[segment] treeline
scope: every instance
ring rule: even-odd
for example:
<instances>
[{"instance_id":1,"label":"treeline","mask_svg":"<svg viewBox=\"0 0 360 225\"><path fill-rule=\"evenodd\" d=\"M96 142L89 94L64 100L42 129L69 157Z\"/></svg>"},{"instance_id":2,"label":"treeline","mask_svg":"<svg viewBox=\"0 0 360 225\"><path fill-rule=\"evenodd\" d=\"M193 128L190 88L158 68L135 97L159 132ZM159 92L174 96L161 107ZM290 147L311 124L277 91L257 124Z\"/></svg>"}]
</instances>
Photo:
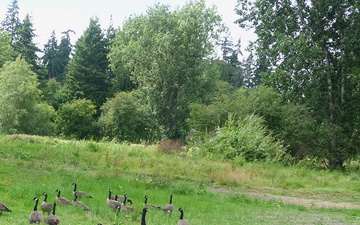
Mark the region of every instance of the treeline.
<instances>
[{"instance_id":1,"label":"treeline","mask_svg":"<svg viewBox=\"0 0 360 225\"><path fill-rule=\"evenodd\" d=\"M359 117L357 110L360 104L359 91L359 40L356 31L351 38L350 33L360 21L358 3L334 3L323 1L306 3L285 1L275 7L267 7L269 0L258 0L256 5L248 5L247 1L239 0L236 9L240 19L236 22L242 27L253 26L258 37L250 47L251 54L246 60L240 61L240 43L233 44L215 8L207 7L204 1L190 1L181 8L170 10L169 6L158 4L148 8L145 14L129 17L120 29L111 25L106 29L102 29L96 17L91 18L88 27L72 47L70 37L72 30L64 31L59 43L54 31L41 51L33 42L35 35L31 18L28 14L21 22L18 16L19 9L16 0L12 0L2 24L0 36L0 133L21 133L81 139L107 140L136 143L153 143L164 139L181 140L191 146L195 154L242 163L252 161L279 161L290 163L309 161L320 166L333 168L345 166L347 162L357 156L359 143ZM212 57L217 46L221 48L222 54L220 58ZM322 13L324 22L315 17L316 13ZM42 57L37 56L42 51Z\"/></svg>"}]
</instances>

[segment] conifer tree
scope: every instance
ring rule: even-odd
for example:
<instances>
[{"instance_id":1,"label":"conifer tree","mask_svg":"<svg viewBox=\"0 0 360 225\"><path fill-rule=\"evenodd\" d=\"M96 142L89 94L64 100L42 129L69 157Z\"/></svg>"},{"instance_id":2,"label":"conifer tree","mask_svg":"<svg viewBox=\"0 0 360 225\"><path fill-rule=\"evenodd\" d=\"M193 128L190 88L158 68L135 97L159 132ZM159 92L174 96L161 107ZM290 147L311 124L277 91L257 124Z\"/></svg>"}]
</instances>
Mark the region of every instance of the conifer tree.
<instances>
[{"instance_id":1,"label":"conifer tree","mask_svg":"<svg viewBox=\"0 0 360 225\"><path fill-rule=\"evenodd\" d=\"M85 98L91 100L96 105L97 109L105 102L110 90L110 82L108 76L108 61L107 57L108 51L108 42L105 37L101 28L98 18L90 18L90 22L88 27L83 34L75 44L75 53L73 59L70 63L65 85L69 94L68 98L75 99Z\"/></svg>"},{"instance_id":2,"label":"conifer tree","mask_svg":"<svg viewBox=\"0 0 360 225\"><path fill-rule=\"evenodd\" d=\"M18 35L17 31L19 28L20 24L20 20L18 16L19 12L18 1L16 0L12 0L8 7L6 18L1 23L2 27L4 30L4 31L8 32L11 37L11 43L14 44L16 43L18 39L17 35Z\"/></svg>"}]
</instances>

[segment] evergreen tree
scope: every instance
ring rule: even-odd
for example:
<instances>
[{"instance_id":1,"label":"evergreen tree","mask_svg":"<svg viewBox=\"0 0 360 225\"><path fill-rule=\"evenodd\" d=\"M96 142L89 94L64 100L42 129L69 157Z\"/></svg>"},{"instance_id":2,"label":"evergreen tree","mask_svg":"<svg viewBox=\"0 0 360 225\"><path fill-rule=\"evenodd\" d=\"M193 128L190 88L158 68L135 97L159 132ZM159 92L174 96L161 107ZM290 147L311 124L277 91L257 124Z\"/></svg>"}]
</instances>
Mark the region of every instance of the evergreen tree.
<instances>
[{"instance_id":1,"label":"evergreen tree","mask_svg":"<svg viewBox=\"0 0 360 225\"><path fill-rule=\"evenodd\" d=\"M54 30L51 34L50 38L47 43L44 46L42 61L43 65L47 68L48 72L47 78L50 79L56 77L57 77L58 73L59 65L59 60L57 56L58 48L57 41L55 33L55 31Z\"/></svg>"},{"instance_id":2,"label":"evergreen tree","mask_svg":"<svg viewBox=\"0 0 360 225\"><path fill-rule=\"evenodd\" d=\"M242 54L240 48L240 40L239 40L237 45L234 45L228 34L224 37L224 38L221 44L222 56L222 62L220 61L217 62L220 67L221 71L221 78L222 80L230 83L233 87L238 88L242 86L243 86L244 81L243 72L241 66L241 64L238 59L238 54Z\"/></svg>"},{"instance_id":3,"label":"evergreen tree","mask_svg":"<svg viewBox=\"0 0 360 225\"><path fill-rule=\"evenodd\" d=\"M31 21L31 18L28 13L20 25L18 31L17 29L18 40L14 45L15 50L24 58L26 62L32 66L32 70L37 73L39 72L40 68L38 64L39 59L36 52L40 52L40 50L33 42L33 38L36 36L34 32L33 25Z\"/></svg>"},{"instance_id":4,"label":"evergreen tree","mask_svg":"<svg viewBox=\"0 0 360 225\"><path fill-rule=\"evenodd\" d=\"M53 31L47 44L44 45L44 51L43 49L44 54L42 58L42 63L47 69L47 79L55 78L58 82L63 82L65 78L64 77L65 69L68 64L70 60L70 55L72 46L70 42L69 32L72 30L67 30L69 31L63 32L64 36L62 36L61 41L59 46L56 38L55 31Z\"/></svg>"},{"instance_id":5,"label":"evergreen tree","mask_svg":"<svg viewBox=\"0 0 360 225\"><path fill-rule=\"evenodd\" d=\"M19 29L20 24L20 20L18 16L19 13L18 0L12 0L9 6L8 7L6 17L1 23L2 27L4 30L4 31L8 32L11 37L11 44L15 44L18 40L18 34L17 30Z\"/></svg>"},{"instance_id":6,"label":"evergreen tree","mask_svg":"<svg viewBox=\"0 0 360 225\"><path fill-rule=\"evenodd\" d=\"M59 73L57 77L57 80L63 84L64 83L66 78L65 77L66 69L70 61L70 57L72 52L73 46L71 43L70 34L71 33L76 33L72 30L70 29L61 33L64 35L61 38L60 43L58 47L58 55L61 60L61 66L58 71Z\"/></svg>"},{"instance_id":7,"label":"evergreen tree","mask_svg":"<svg viewBox=\"0 0 360 225\"><path fill-rule=\"evenodd\" d=\"M108 43L101 29L98 18L91 18L88 28L86 29L84 33L75 44L75 53L73 59L69 65L69 69L66 80L66 87L69 94L68 98L75 99L85 98L91 100L96 106L98 110L105 101L107 97L109 97L110 84L108 76L108 65L109 65L107 57L108 51Z\"/></svg>"}]
</instances>

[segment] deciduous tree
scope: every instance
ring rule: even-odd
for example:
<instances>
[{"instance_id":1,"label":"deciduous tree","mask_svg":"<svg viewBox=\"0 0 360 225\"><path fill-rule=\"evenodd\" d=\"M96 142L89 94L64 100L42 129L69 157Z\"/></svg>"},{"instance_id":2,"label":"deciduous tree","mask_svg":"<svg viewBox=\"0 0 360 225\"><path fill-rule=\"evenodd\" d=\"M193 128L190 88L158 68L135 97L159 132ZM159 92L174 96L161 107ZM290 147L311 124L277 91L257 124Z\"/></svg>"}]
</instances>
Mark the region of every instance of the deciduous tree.
<instances>
[{"instance_id":1,"label":"deciduous tree","mask_svg":"<svg viewBox=\"0 0 360 225\"><path fill-rule=\"evenodd\" d=\"M40 96L41 92L38 87L39 83L36 74L32 72L29 64L23 59L17 58L15 61L7 62L4 66L0 73L0 132L5 133L20 133L50 135L47 132L53 131L53 127L50 122L53 118L53 109L50 107L40 103Z\"/></svg>"},{"instance_id":2,"label":"deciduous tree","mask_svg":"<svg viewBox=\"0 0 360 225\"><path fill-rule=\"evenodd\" d=\"M4 32L0 27L0 68L6 63L4 62L10 61L14 59L15 53L13 48L10 43L10 39L11 39L10 35L6 32Z\"/></svg>"},{"instance_id":3,"label":"deciduous tree","mask_svg":"<svg viewBox=\"0 0 360 225\"><path fill-rule=\"evenodd\" d=\"M328 143L328 151L322 156L327 158L330 168L342 167L344 161L358 152L355 147L360 137L353 132L359 129L355 125L353 111L359 107L354 100L353 92L356 87L349 78L353 69L359 66L360 29L357 25L360 20L359 2L350 0L341 1L333 0L295 0L258 0L254 1L244 0L238 0L237 12L239 16L238 24L242 27L253 27L258 37L256 41L257 53L258 58L264 60L267 70L263 79L265 83L274 87L288 100L297 103L305 104L312 109L319 123L330 123L338 133L337 138Z\"/></svg>"},{"instance_id":4,"label":"deciduous tree","mask_svg":"<svg viewBox=\"0 0 360 225\"><path fill-rule=\"evenodd\" d=\"M189 114L188 105L204 94L208 87L212 87L213 78L214 74L206 73L207 63L206 59L214 49L214 41L218 40L219 34L222 30L221 19L214 8L207 8L204 1L191 1L175 11L170 10L169 6L158 4L148 9L146 14L129 18L125 23L122 29L117 33L110 55L111 64L114 71L124 68L131 72L131 79L139 86L138 90L143 101L149 105L159 125L165 130L164 135L169 138L182 138L187 131L185 120Z\"/></svg>"}]
</instances>

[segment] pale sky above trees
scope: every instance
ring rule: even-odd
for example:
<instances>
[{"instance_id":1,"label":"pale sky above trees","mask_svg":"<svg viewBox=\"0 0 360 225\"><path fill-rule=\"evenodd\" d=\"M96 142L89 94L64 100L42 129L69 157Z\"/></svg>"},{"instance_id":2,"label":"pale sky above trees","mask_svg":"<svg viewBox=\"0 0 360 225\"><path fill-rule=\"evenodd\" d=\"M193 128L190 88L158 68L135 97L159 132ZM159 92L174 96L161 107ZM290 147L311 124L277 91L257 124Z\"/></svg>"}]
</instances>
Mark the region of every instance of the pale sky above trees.
<instances>
[{"instance_id":1,"label":"pale sky above trees","mask_svg":"<svg viewBox=\"0 0 360 225\"><path fill-rule=\"evenodd\" d=\"M29 13L32 19L37 37L33 38L35 42L41 50L49 38L52 31L55 30L57 38L60 39L62 32L71 29L77 33L70 37L75 41L82 35L89 23L89 18L96 15L99 19L103 29L106 29L109 25L111 14L113 18L113 24L115 28L121 26L126 18L132 15L138 15L145 12L148 7L153 5L158 2L164 4L170 5L174 9L183 6L186 0L130 0L132 1L116 0L88 1L89 0L64 0L60 1L50 0L18 0L20 21ZM224 22L229 27L234 43L241 37L243 49L246 47L249 40L256 38L252 32L246 32L233 23L238 18L234 11L237 0L204 0L208 6L215 5L219 14L222 16ZM0 0L0 20L2 21L5 17L6 12L11 0Z\"/></svg>"}]
</instances>

